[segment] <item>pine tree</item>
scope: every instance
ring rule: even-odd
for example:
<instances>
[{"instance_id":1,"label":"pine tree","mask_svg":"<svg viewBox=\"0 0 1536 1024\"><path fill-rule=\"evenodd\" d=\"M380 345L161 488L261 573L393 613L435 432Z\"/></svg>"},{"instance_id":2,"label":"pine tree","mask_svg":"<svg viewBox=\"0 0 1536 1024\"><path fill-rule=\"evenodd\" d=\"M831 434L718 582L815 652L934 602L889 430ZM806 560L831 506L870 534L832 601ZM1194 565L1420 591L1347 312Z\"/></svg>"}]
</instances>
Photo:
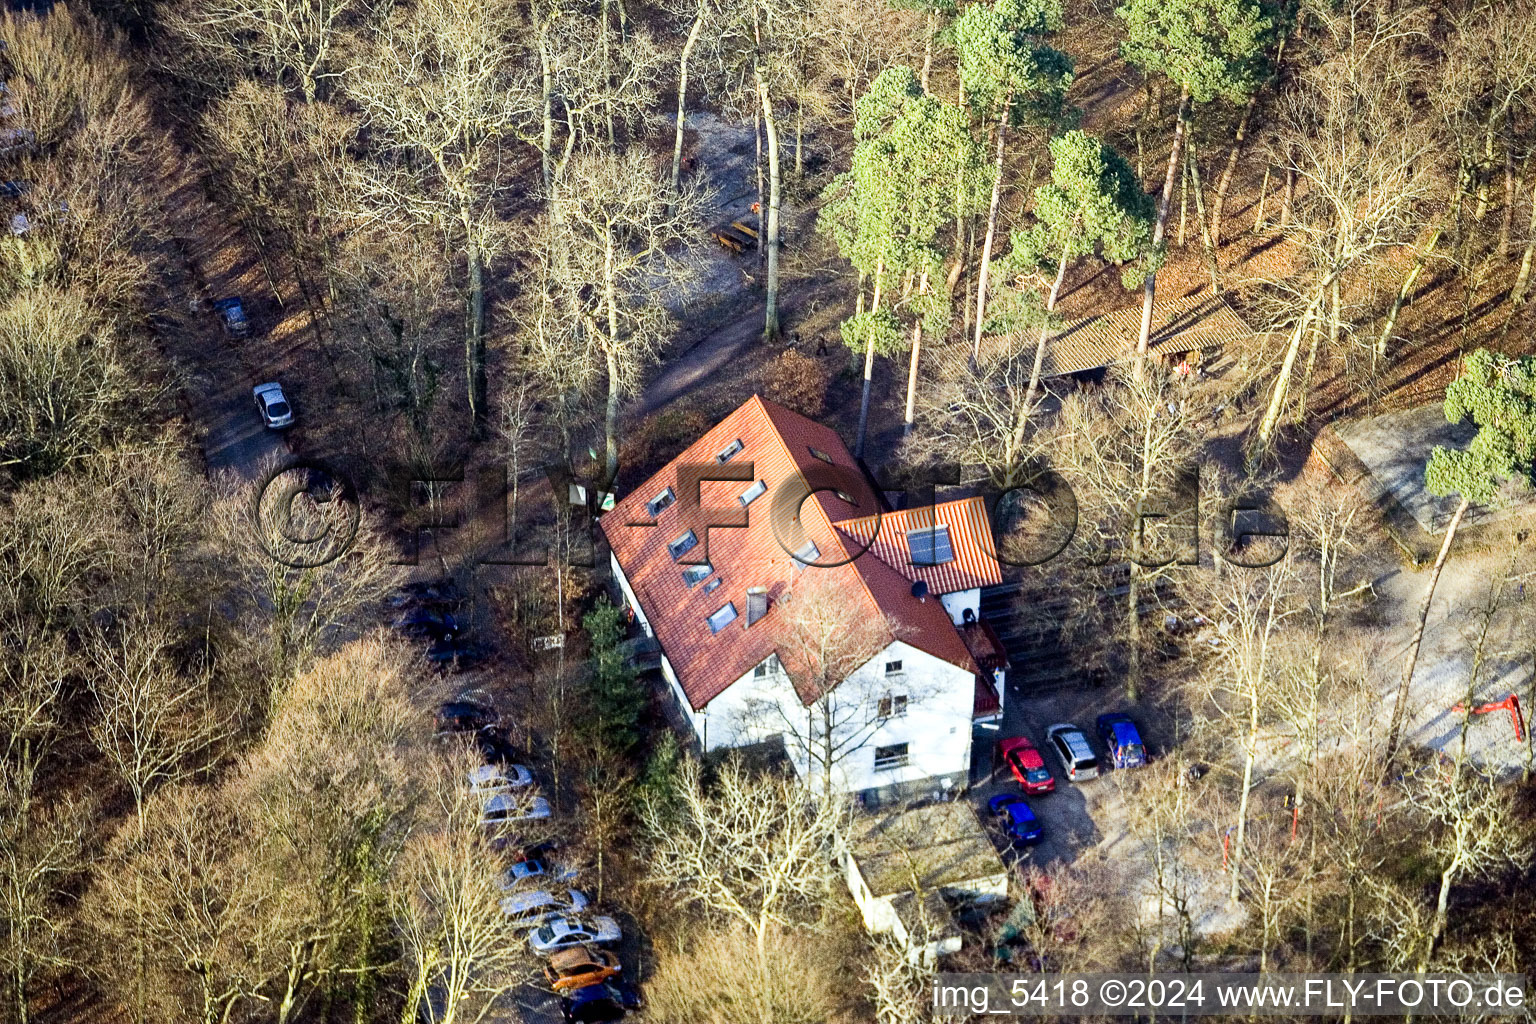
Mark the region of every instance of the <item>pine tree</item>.
<instances>
[{"instance_id":1,"label":"pine tree","mask_svg":"<svg viewBox=\"0 0 1536 1024\"><path fill-rule=\"evenodd\" d=\"M1150 76L1159 73L1180 87L1175 133L1161 193L1152 244L1157 247L1163 244L1174 183L1187 129L1191 104L1209 102L1219 96L1241 103L1261 85L1265 77L1267 49L1274 27L1257 0L1130 0L1115 13L1125 22L1127 35L1121 46L1121 56ZM1142 319L1137 348L1137 366L1141 365L1148 347L1156 284L1155 271L1145 277Z\"/></svg>"},{"instance_id":2,"label":"pine tree","mask_svg":"<svg viewBox=\"0 0 1536 1024\"><path fill-rule=\"evenodd\" d=\"M1041 39L1062 27L1063 17L1060 0L999 0L993 4L980 3L970 6L956 22L953 30L961 85L970 104L977 110L984 124L996 123L996 155L977 290L977 318L972 357L978 352L986 316L988 280L996 233L1008 128L1025 124L1054 126L1064 119L1064 96L1073 79L1073 63L1067 55L1044 44Z\"/></svg>"}]
</instances>

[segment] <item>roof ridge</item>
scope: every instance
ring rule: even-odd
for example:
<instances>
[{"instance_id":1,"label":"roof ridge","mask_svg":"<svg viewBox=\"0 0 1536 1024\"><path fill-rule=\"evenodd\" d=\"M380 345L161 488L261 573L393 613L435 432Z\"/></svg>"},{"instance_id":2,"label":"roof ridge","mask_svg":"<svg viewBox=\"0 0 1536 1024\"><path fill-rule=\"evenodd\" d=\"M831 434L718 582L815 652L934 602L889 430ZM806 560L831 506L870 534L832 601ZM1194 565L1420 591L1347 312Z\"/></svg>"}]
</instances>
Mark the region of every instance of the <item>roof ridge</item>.
<instances>
[{"instance_id":1,"label":"roof ridge","mask_svg":"<svg viewBox=\"0 0 1536 1024\"><path fill-rule=\"evenodd\" d=\"M846 564L855 569L854 573L866 598L883 619L887 617L886 612L856 566L857 556L851 555L843 539L843 535L819 501L814 500L815 492L809 490L809 483L798 460L790 449L784 436L768 408L767 400L754 391L753 397L768 418L772 435L789 461L796 475L808 492L797 510L797 515L804 517L803 509L807 503L813 505L842 549L842 555L847 559ZM775 403L776 407L791 415L801 415ZM809 417L802 417L813 423ZM867 553L867 548L859 554Z\"/></svg>"}]
</instances>

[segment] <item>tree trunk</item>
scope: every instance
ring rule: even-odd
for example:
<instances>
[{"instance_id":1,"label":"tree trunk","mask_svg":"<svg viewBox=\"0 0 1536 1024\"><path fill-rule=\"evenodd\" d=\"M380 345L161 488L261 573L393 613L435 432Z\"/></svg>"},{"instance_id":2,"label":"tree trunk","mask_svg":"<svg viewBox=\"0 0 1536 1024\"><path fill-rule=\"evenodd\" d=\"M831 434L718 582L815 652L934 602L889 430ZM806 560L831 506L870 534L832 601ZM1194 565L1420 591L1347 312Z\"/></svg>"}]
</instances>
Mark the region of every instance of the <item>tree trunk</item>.
<instances>
[{"instance_id":1,"label":"tree trunk","mask_svg":"<svg viewBox=\"0 0 1536 1024\"><path fill-rule=\"evenodd\" d=\"M1387 744L1383 764L1384 779L1390 771L1400 743L1411 683L1437 584L1457 532L1470 504L1464 497L1459 504L1448 526L1446 534L1433 565L1414 631L1410 641L1388 730Z\"/></svg>"},{"instance_id":2,"label":"tree trunk","mask_svg":"<svg viewBox=\"0 0 1536 1024\"><path fill-rule=\"evenodd\" d=\"M611 49L609 34L609 0L602 0L600 7L600 30L601 64L604 88L611 88L613 79L612 74ZM611 102L605 98L603 103L608 145L610 149L616 149L615 121Z\"/></svg>"},{"instance_id":3,"label":"tree trunk","mask_svg":"<svg viewBox=\"0 0 1536 1024\"><path fill-rule=\"evenodd\" d=\"M702 7L691 26L680 55L675 127L671 180L672 191L675 195L680 187L681 164L684 139L685 109L690 57L701 33L704 22Z\"/></svg>"},{"instance_id":4,"label":"tree trunk","mask_svg":"<svg viewBox=\"0 0 1536 1024\"><path fill-rule=\"evenodd\" d=\"M872 376L875 353L874 331L870 328L866 342L861 399L854 456L861 459L864 451L872 388ZM878 312L880 303L883 278L883 260L877 263L870 313Z\"/></svg>"},{"instance_id":5,"label":"tree trunk","mask_svg":"<svg viewBox=\"0 0 1536 1024\"><path fill-rule=\"evenodd\" d=\"M1293 330L1280 371L1273 386L1270 403L1259 428L1258 439L1265 447L1270 443L1283 410L1289 383L1305 332L1324 297L1333 274L1320 283Z\"/></svg>"},{"instance_id":6,"label":"tree trunk","mask_svg":"<svg viewBox=\"0 0 1536 1024\"><path fill-rule=\"evenodd\" d=\"M485 344L484 334L485 289L482 256L474 234L471 210L467 202L460 205L461 224L466 234L465 249L469 288L467 326L465 341L467 392L472 428L477 437L483 426L486 398Z\"/></svg>"},{"instance_id":7,"label":"tree trunk","mask_svg":"<svg viewBox=\"0 0 1536 1024\"><path fill-rule=\"evenodd\" d=\"M760 76L757 82L768 146L769 174L769 193L766 215L760 222L765 240L767 260L764 339L769 340L777 338L780 332L778 310L780 240L779 235L779 223L781 183L779 136L768 87Z\"/></svg>"},{"instance_id":8,"label":"tree trunk","mask_svg":"<svg viewBox=\"0 0 1536 1024\"><path fill-rule=\"evenodd\" d=\"M903 436L909 435L912 431L915 415L915 400L923 324L922 316L919 316L914 325L906 397ZM919 289L919 295L926 295L929 287L929 276L926 270L922 273Z\"/></svg>"},{"instance_id":9,"label":"tree trunk","mask_svg":"<svg viewBox=\"0 0 1536 1024\"><path fill-rule=\"evenodd\" d=\"M1218 257L1213 240L1207 228L1206 214L1201 181L1198 170L1197 152L1193 138L1189 138L1187 145L1188 164L1195 198L1197 216L1200 227L1202 246L1211 277L1213 295L1221 295Z\"/></svg>"},{"instance_id":10,"label":"tree trunk","mask_svg":"<svg viewBox=\"0 0 1536 1024\"><path fill-rule=\"evenodd\" d=\"M1516 200L1516 179L1512 147L1506 146L1504 165L1504 208L1502 212L1501 223L1497 250L1500 255L1507 256L1511 253L1510 244L1514 208Z\"/></svg>"},{"instance_id":11,"label":"tree trunk","mask_svg":"<svg viewBox=\"0 0 1536 1024\"><path fill-rule=\"evenodd\" d=\"M1050 324L1048 316L1040 330L1037 340L1037 345L1021 417L1025 418L1031 410L1043 368L1043 361L1050 332ZM1072 233L1063 247L1058 267L1058 271L1048 295L1045 313L1050 314L1054 310L1066 272L1070 262L1071 244L1074 239L1080 218L1074 220Z\"/></svg>"},{"instance_id":12,"label":"tree trunk","mask_svg":"<svg viewBox=\"0 0 1536 1024\"><path fill-rule=\"evenodd\" d=\"M1226 202L1245 139L1251 116L1257 104L1259 92L1255 90L1246 104L1235 133L1234 140L1221 176L1218 182L1211 218L1211 242L1218 247L1221 243L1222 231Z\"/></svg>"},{"instance_id":13,"label":"tree trunk","mask_svg":"<svg viewBox=\"0 0 1536 1024\"><path fill-rule=\"evenodd\" d=\"M1257 690L1260 681L1253 678L1249 698L1249 719L1245 747L1245 756L1236 827L1229 864L1232 880L1229 896L1234 901L1238 899L1241 879L1240 870L1244 849L1246 833L1246 819L1253 786L1252 782L1259 726L1259 696Z\"/></svg>"},{"instance_id":14,"label":"tree trunk","mask_svg":"<svg viewBox=\"0 0 1536 1024\"><path fill-rule=\"evenodd\" d=\"M1265 230L1267 226L1265 217L1267 197L1271 175L1271 168L1267 165L1264 172L1253 229L1255 233Z\"/></svg>"},{"instance_id":15,"label":"tree trunk","mask_svg":"<svg viewBox=\"0 0 1536 1024\"><path fill-rule=\"evenodd\" d=\"M1179 192L1180 203L1175 245L1181 249L1187 244L1187 221L1190 173L1186 149L1185 158L1181 166Z\"/></svg>"},{"instance_id":16,"label":"tree trunk","mask_svg":"<svg viewBox=\"0 0 1536 1024\"><path fill-rule=\"evenodd\" d=\"M1405 276L1397 293L1375 347L1375 354L1378 359L1385 359L1388 353L1388 346L1401 310L1406 303L1429 258L1433 253L1443 230L1441 222L1437 218L1426 245L1417 254L1413 265Z\"/></svg>"},{"instance_id":17,"label":"tree trunk","mask_svg":"<svg viewBox=\"0 0 1536 1024\"><path fill-rule=\"evenodd\" d=\"M1133 527L1133 547L1138 551L1129 564L1129 573L1127 597L1127 622L1129 635L1127 649L1126 699L1130 701L1138 700L1142 676L1141 667L1139 602L1140 598L1140 567L1138 563L1140 530Z\"/></svg>"},{"instance_id":18,"label":"tree trunk","mask_svg":"<svg viewBox=\"0 0 1536 1024\"><path fill-rule=\"evenodd\" d=\"M1536 253L1536 183L1533 183L1531 194L1531 212L1528 225L1527 239L1517 277L1511 292L1511 302L1517 307L1523 305L1526 297L1526 289L1530 280L1533 258Z\"/></svg>"},{"instance_id":19,"label":"tree trunk","mask_svg":"<svg viewBox=\"0 0 1536 1024\"><path fill-rule=\"evenodd\" d=\"M548 22L540 18L538 45L541 65L541 121L542 127L541 150L541 169L544 186L547 191L551 187L553 179L551 160L554 128L553 109L553 66L548 44Z\"/></svg>"},{"instance_id":20,"label":"tree trunk","mask_svg":"<svg viewBox=\"0 0 1536 1024\"><path fill-rule=\"evenodd\" d=\"M978 279L974 336L972 358L973 362L979 358L979 348L984 329L987 291L991 256L994 244L1000 199L1007 124L1012 101L1011 91L1004 104L998 125L994 183L992 187L987 224L978 271Z\"/></svg>"},{"instance_id":21,"label":"tree trunk","mask_svg":"<svg viewBox=\"0 0 1536 1024\"><path fill-rule=\"evenodd\" d=\"M1176 129L1167 167L1151 244L1155 250L1164 240L1172 194L1184 139L1190 94L1187 84L1182 87L1176 115ZM1150 340L1151 326L1156 289L1156 272L1145 277L1144 286L1143 307L1136 353L1136 372L1139 377L1144 372L1145 360Z\"/></svg>"},{"instance_id":22,"label":"tree trunk","mask_svg":"<svg viewBox=\"0 0 1536 1024\"><path fill-rule=\"evenodd\" d=\"M1283 192L1281 214L1279 226L1282 231L1288 226L1293 210L1297 180L1297 172L1290 155L1288 152Z\"/></svg>"}]
</instances>

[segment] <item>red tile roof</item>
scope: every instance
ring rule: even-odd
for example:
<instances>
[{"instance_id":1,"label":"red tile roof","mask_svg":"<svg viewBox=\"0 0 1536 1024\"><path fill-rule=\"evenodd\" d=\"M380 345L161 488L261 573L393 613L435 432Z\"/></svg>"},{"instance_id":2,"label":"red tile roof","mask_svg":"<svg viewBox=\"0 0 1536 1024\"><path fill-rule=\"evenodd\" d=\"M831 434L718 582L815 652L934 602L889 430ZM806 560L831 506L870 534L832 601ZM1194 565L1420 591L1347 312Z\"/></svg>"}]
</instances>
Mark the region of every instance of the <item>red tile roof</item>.
<instances>
[{"instance_id":1,"label":"red tile roof","mask_svg":"<svg viewBox=\"0 0 1536 1024\"><path fill-rule=\"evenodd\" d=\"M856 520L878 506L876 496L836 432L755 395L602 517L599 525L694 709L700 710L753 667L775 652L774 608L800 572L831 573L850 601L850 613L891 622L904 642L973 673L976 665L939 601L914 598L909 580L870 551L861 554L833 524ZM686 463L715 465L717 455L738 438L744 447L720 469L739 473L750 463L752 480L765 482L768 491L748 506L745 527L702 529L703 521L725 519L722 510L742 511L735 497L751 485L747 477L731 483L706 481L699 486L700 511L691 515L677 469ZM818 549L817 565L800 567L775 532L775 517L786 534L797 525ZM760 586L766 588L770 609L763 620L747 625L747 588ZM706 546L712 573L690 587L682 576L688 559L702 559ZM673 558L668 545L693 527L700 544L679 561ZM738 617L714 633L707 617L730 602ZM796 518L793 498L829 474L841 475L802 503ZM678 499L652 518L646 504L670 486ZM778 504L780 516L768 514Z\"/></svg>"},{"instance_id":2,"label":"red tile roof","mask_svg":"<svg viewBox=\"0 0 1536 1024\"><path fill-rule=\"evenodd\" d=\"M836 526L847 538L852 549L868 546L870 552L909 579L925 581L933 594L942 595L1001 583L1001 572L987 518L984 499L975 497L837 522ZM941 525L946 528L954 558L938 565L914 564L907 537L910 532L934 531Z\"/></svg>"}]
</instances>

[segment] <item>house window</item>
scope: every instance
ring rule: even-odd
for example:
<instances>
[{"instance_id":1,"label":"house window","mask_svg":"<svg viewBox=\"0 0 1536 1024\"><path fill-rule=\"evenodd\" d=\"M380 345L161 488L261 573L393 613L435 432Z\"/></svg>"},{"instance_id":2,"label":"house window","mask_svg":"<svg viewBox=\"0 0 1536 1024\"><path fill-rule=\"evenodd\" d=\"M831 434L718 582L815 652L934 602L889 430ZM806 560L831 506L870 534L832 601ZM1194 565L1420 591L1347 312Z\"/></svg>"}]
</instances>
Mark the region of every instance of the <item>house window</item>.
<instances>
[{"instance_id":1,"label":"house window","mask_svg":"<svg viewBox=\"0 0 1536 1024\"><path fill-rule=\"evenodd\" d=\"M675 561L694 548L699 543L694 531L689 530L671 542L668 546L672 557Z\"/></svg>"},{"instance_id":2,"label":"house window","mask_svg":"<svg viewBox=\"0 0 1536 1024\"><path fill-rule=\"evenodd\" d=\"M712 565L706 563L702 565L690 565L683 570L682 575L684 581L690 589L711 575L714 571Z\"/></svg>"},{"instance_id":3,"label":"house window","mask_svg":"<svg viewBox=\"0 0 1536 1024\"><path fill-rule=\"evenodd\" d=\"M888 746L874 748L874 771L880 771L891 770L904 767L908 764L908 743L901 743Z\"/></svg>"},{"instance_id":4,"label":"house window","mask_svg":"<svg viewBox=\"0 0 1536 1024\"><path fill-rule=\"evenodd\" d=\"M834 464L834 461L830 455L814 447L808 446L809 452L816 458L828 464Z\"/></svg>"},{"instance_id":5,"label":"house window","mask_svg":"<svg viewBox=\"0 0 1536 1024\"><path fill-rule=\"evenodd\" d=\"M707 620L712 633L718 633L738 617L738 613L733 603L728 603L710 615Z\"/></svg>"},{"instance_id":6,"label":"house window","mask_svg":"<svg viewBox=\"0 0 1536 1024\"><path fill-rule=\"evenodd\" d=\"M743 507L750 505L756 499L766 492L766 483L760 480L755 482L746 489L738 496L738 500Z\"/></svg>"},{"instance_id":7,"label":"house window","mask_svg":"<svg viewBox=\"0 0 1536 1024\"><path fill-rule=\"evenodd\" d=\"M777 675L780 670L780 664L776 655L771 655L755 666L753 673L755 679L762 679Z\"/></svg>"},{"instance_id":8,"label":"house window","mask_svg":"<svg viewBox=\"0 0 1536 1024\"><path fill-rule=\"evenodd\" d=\"M733 441L716 455L717 462L722 464L728 461L744 449L744 444L742 440L738 438Z\"/></svg>"},{"instance_id":9,"label":"house window","mask_svg":"<svg viewBox=\"0 0 1536 1024\"><path fill-rule=\"evenodd\" d=\"M899 676L904 674L903 663L901 660L893 660L885 662L885 676Z\"/></svg>"},{"instance_id":10,"label":"house window","mask_svg":"<svg viewBox=\"0 0 1536 1024\"><path fill-rule=\"evenodd\" d=\"M878 699L877 717L883 719L903 717L907 714L908 698L907 694L888 694Z\"/></svg>"},{"instance_id":11,"label":"house window","mask_svg":"<svg viewBox=\"0 0 1536 1024\"><path fill-rule=\"evenodd\" d=\"M724 579L717 577L705 585L704 590L705 593L712 593L722 585Z\"/></svg>"},{"instance_id":12,"label":"house window","mask_svg":"<svg viewBox=\"0 0 1536 1024\"><path fill-rule=\"evenodd\" d=\"M675 502L675 493L671 487L667 487L647 503L648 514L653 518Z\"/></svg>"},{"instance_id":13,"label":"house window","mask_svg":"<svg viewBox=\"0 0 1536 1024\"><path fill-rule=\"evenodd\" d=\"M907 533L906 537L911 557L911 564L919 566L934 566L948 563L954 560L954 556L947 525L939 524L932 528L916 530Z\"/></svg>"},{"instance_id":14,"label":"house window","mask_svg":"<svg viewBox=\"0 0 1536 1024\"><path fill-rule=\"evenodd\" d=\"M814 541L808 541L794 552L792 556L796 563L797 567L802 567L808 564L814 563L820 558L820 551Z\"/></svg>"}]
</instances>

